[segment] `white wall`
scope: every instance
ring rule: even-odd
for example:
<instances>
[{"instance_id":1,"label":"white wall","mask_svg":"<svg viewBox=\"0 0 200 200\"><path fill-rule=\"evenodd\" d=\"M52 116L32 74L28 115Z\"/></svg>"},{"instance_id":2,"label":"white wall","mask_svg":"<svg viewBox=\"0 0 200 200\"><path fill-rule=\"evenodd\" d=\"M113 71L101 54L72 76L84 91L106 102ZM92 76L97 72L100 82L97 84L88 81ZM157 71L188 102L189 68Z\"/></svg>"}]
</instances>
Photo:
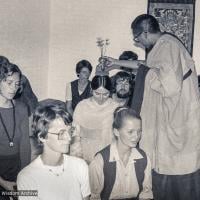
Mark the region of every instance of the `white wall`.
<instances>
[{"instance_id":1,"label":"white wall","mask_svg":"<svg viewBox=\"0 0 200 200\"><path fill-rule=\"evenodd\" d=\"M49 97L65 100L65 84L76 78L75 71L75 66L78 61L82 59L88 59L95 68L100 52L96 45L96 37L110 38L110 44L107 55L118 57L123 50L132 50L138 53L140 59L144 58L144 52L140 49L133 46L132 37L130 26L133 19L138 15L142 13L146 13L147 7L147 0L55 0L0 0L0 55L5 55L13 62L19 65L23 72L30 80L33 89L40 99ZM199 54L200 44L200 1L196 1L196 10L194 38L193 57L196 63L197 72L200 74L200 58Z\"/></svg>"},{"instance_id":2,"label":"white wall","mask_svg":"<svg viewBox=\"0 0 200 200\"><path fill-rule=\"evenodd\" d=\"M16 63L27 77L28 77L30 81L34 91L38 96L40 98L45 98L47 95L47 84L48 58L48 54L49 46L48 48L49 36L49 7L50 3L49 0L0 0L0 55L3 55L9 58L10 61Z\"/></svg>"},{"instance_id":3,"label":"white wall","mask_svg":"<svg viewBox=\"0 0 200 200\"><path fill-rule=\"evenodd\" d=\"M143 51L134 47L132 43L132 36L130 26L133 19L140 14L146 12L147 2L146 0L102 0L75 0L77 1L69 0L51 0L51 8L50 47L50 57L48 91L49 97L65 100L65 85L76 77L75 70L75 66L78 61L82 59L88 59L93 65L95 67L100 56L100 52L96 44L96 37L109 38L110 40L110 45L108 48L108 55L118 57L123 50L130 50L137 51L142 58L144 55Z\"/></svg>"},{"instance_id":4,"label":"white wall","mask_svg":"<svg viewBox=\"0 0 200 200\"><path fill-rule=\"evenodd\" d=\"M108 55L118 57L123 50L131 50L136 51L141 59L144 58L144 52L140 49L133 46L130 25L133 19L138 15L147 11L147 0L88 0L75 0L77 1L69 0L51 0L51 9L50 13L51 17L50 38L50 57L48 89L48 96L64 100L65 98L65 84L70 81L76 78L75 71L75 66L78 61L82 59L89 59L95 68L99 55L100 57L100 52L95 43L97 37L109 38L111 43L108 49ZM196 16L194 38L193 56L196 63L198 73L200 73L200 58L199 54L200 42L200 19L199 21L200 2L196 1Z\"/></svg>"}]
</instances>

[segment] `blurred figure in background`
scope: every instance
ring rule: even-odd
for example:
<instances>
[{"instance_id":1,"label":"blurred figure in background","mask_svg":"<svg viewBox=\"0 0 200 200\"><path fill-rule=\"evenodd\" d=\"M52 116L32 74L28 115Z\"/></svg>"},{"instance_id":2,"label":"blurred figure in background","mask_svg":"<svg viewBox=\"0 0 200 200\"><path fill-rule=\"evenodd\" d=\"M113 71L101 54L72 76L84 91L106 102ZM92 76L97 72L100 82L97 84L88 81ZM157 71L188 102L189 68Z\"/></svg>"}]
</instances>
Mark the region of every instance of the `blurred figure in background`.
<instances>
[{"instance_id":1,"label":"blurred figure in background","mask_svg":"<svg viewBox=\"0 0 200 200\"><path fill-rule=\"evenodd\" d=\"M66 107L68 112L72 115L78 103L84 99L91 97L91 87L89 79L90 75L92 71L92 66L90 62L86 60L82 60L78 62L76 66L76 73L78 77L79 78L67 84L66 89Z\"/></svg>"},{"instance_id":2,"label":"blurred figure in background","mask_svg":"<svg viewBox=\"0 0 200 200\"><path fill-rule=\"evenodd\" d=\"M135 52L131 51L125 51L119 56L119 60L131 60L129 61L137 60L138 58L138 56ZM132 80L135 80L135 76L137 72L137 70L133 70L133 69L121 66L120 69L125 71L131 74L132 78Z\"/></svg>"}]
</instances>

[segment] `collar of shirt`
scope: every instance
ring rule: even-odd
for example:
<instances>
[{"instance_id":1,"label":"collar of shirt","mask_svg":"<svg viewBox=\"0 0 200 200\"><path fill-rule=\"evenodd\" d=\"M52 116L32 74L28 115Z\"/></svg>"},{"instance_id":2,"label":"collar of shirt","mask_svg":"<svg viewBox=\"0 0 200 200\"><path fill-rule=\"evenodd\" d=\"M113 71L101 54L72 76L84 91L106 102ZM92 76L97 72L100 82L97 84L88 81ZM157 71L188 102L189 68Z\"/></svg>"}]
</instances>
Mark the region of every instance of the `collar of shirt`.
<instances>
[{"instance_id":1,"label":"collar of shirt","mask_svg":"<svg viewBox=\"0 0 200 200\"><path fill-rule=\"evenodd\" d=\"M110 155L109 162L115 162L120 161L120 159L116 143L116 141L114 142L112 142L110 149ZM129 161L131 161L131 163L135 163L136 161L134 160L140 159L144 158L143 157L138 151L136 148L132 148L130 156Z\"/></svg>"}]
</instances>

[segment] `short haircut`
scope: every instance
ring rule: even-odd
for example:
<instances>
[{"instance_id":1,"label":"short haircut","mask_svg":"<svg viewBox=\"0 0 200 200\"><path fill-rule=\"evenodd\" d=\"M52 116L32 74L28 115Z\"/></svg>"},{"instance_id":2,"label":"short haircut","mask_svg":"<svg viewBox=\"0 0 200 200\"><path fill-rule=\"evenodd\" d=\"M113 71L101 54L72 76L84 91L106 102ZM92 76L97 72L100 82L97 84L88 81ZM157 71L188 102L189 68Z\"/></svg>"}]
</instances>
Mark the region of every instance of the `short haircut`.
<instances>
[{"instance_id":1,"label":"short haircut","mask_svg":"<svg viewBox=\"0 0 200 200\"><path fill-rule=\"evenodd\" d=\"M79 61L76 65L76 73L79 74L83 68L88 68L88 69L90 72L91 74L92 70L92 66L90 62L86 60L83 60Z\"/></svg>"},{"instance_id":2,"label":"short haircut","mask_svg":"<svg viewBox=\"0 0 200 200\"><path fill-rule=\"evenodd\" d=\"M147 14L142 14L135 18L136 19L132 22L131 27L132 29L134 34L142 33L143 31L147 31L151 33L155 33L160 32L160 28L159 24L157 20L154 16Z\"/></svg>"},{"instance_id":3,"label":"short haircut","mask_svg":"<svg viewBox=\"0 0 200 200\"><path fill-rule=\"evenodd\" d=\"M19 74L21 80L21 75L22 75L21 71L17 65L10 63L6 63L2 62L1 64L0 62L0 81L7 78L9 76L10 76L14 73L19 73Z\"/></svg>"},{"instance_id":4,"label":"short haircut","mask_svg":"<svg viewBox=\"0 0 200 200\"><path fill-rule=\"evenodd\" d=\"M45 138L48 132L49 126L52 121L58 118L62 118L64 122L66 125L72 123L72 116L62 108L60 106L56 105L49 105L43 106L39 105L36 109L34 114L33 117L32 130L33 134L37 139L40 135L40 137Z\"/></svg>"},{"instance_id":5,"label":"short haircut","mask_svg":"<svg viewBox=\"0 0 200 200\"><path fill-rule=\"evenodd\" d=\"M129 117L134 118L140 120L141 120L141 118L139 114L134 110L130 108L123 106L121 107L119 107L115 109L114 114L114 118L112 127L116 129L120 129L123 125L124 119L128 118Z\"/></svg>"},{"instance_id":6,"label":"short haircut","mask_svg":"<svg viewBox=\"0 0 200 200\"><path fill-rule=\"evenodd\" d=\"M119 60L137 60L138 59L138 55L132 51L125 51L119 56Z\"/></svg>"},{"instance_id":7,"label":"short haircut","mask_svg":"<svg viewBox=\"0 0 200 200\"><path fill-rule=\"evenodd\" d=\"M94 76L94 77L91 82L91 86L92 90L95 90L101 87L101 86L108 90L109 91L111 91L112 87L111 81L109 77L110 76L103 76L98 75Z\"/></svg>"}]
</instances>

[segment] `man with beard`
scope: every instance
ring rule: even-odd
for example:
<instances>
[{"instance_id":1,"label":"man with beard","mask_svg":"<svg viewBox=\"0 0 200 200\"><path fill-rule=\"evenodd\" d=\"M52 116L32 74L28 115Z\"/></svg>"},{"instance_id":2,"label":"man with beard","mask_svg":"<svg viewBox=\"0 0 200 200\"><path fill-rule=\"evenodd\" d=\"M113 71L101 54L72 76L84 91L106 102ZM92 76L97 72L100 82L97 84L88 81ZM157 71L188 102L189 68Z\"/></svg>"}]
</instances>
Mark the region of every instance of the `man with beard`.
<instances>
[{"instance_id":1,"label":"man with beard","mask_svg":"<svg viewBox=\"0 0 200 200\"><path fill-rule=\"evenodd\" d=\"M132 82L131 75L128 73L123 71L119 71L115 76L114 81L114 85L115 93L112 94L112 98L115 102L119 103L119 106L126 106L130 107L132 97L133 93L133 89L132 85L134 85L130 82Z\"/></svg>"},{"instance_id":2,"label":"man with beard","mask_svg":"<svg viewBox=\"0 0 200 200\"><path fill-rule=\"evenodd\" d=\"M143 100L144 89L145 79L148 72L150 68L142 63L144 63L144 61L139 61L139 65L137 69L130 68L128 67L124 67L123 64L120 66L113 65L105 68L105 71L108 75L108 72L114 69L119 69L127 72L129 77L130 77L131 81L130 81L132 89L131 90L131 98L129 98L128 102L128 106L135 110L139 115L140 113ZM119 57L119 61L123 62L124 61L136 61L138 60L138 56L135 52L131 51L124 51ZM116 90L115 85L116 87L116 82L115 75L113 76L111 76L111 80L114 90L115 92ZM120 97L121 98L117 100L124 102L125 100ZM102 60L103 59L100 59L100 63ZM118 97L121 96L119 93ZM122 97L125 98L127 97Z\"/></svg>"}]
</instances>

